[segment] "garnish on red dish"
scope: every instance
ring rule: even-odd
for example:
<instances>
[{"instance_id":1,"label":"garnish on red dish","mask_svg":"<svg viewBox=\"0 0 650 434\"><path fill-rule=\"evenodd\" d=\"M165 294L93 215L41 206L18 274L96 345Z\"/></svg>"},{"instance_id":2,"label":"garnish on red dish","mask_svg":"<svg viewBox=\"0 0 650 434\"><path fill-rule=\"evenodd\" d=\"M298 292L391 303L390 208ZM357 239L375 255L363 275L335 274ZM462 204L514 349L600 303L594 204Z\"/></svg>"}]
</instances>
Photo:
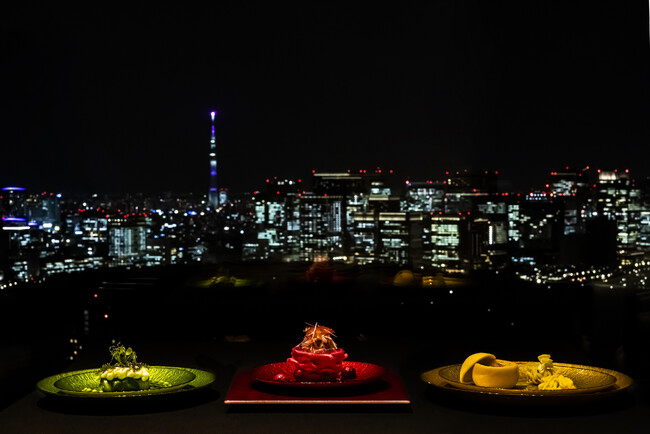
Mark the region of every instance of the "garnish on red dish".
<instances>
[{"instance_id":1,"label":"garnish on red dish","mask_svg":"<svg viewBox=\"0 0 650 434\"><path fill-rule=\"evenodd\" d=\"M313 326L308 324L308 327L304 329L305 336L299 345L301 349L314 353L319 353L330 352L338 348L332 337L337 337L332 329L324 326L320 326L317 324Z\"/></svg>"}]
</instances>

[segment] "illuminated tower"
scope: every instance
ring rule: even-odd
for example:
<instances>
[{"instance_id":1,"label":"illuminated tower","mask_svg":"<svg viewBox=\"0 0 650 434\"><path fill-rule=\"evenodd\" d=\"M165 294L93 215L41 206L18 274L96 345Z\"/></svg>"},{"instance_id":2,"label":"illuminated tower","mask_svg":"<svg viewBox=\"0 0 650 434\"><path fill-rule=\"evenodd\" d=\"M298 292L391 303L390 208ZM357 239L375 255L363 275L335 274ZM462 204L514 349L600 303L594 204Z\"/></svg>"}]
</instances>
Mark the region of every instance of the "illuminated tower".
<instances>
[{"instance_id":1,"label":"illuminated tower","mask_svg":"<svg viewBox=\"0 0 650 434\"><path fill-rule=\"evenodd\" d=\"M217 179L217 164L216 149L215 126L215 120L217 112L212 110L211 115L212 125L211 130L210 151L209 155L210 159L210 185L208 198L210 205L216 208L219 204L219 195Z\"/></svg>"}]
</instances>

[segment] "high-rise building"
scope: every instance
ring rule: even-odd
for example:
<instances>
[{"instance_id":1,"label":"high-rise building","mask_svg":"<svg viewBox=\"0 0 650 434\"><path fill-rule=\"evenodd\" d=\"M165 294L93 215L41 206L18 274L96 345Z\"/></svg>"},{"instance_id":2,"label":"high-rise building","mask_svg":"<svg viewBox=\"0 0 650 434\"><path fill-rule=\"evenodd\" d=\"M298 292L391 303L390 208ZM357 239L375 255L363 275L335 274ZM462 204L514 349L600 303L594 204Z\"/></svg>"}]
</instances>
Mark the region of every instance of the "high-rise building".
<instances>
[{"instance_id":1,"label":"high-rise building","mask_svg":"<svg viewBox=\"0 0 650 434\"><path fill-rule=\"evenodd\" d=\"M581 169L571 169L568 165L562 170L551 172L551 180L550 184L546 184L550 195L556 201L560 202L561 211L563 215L563 229L564 235L582 234L586 232L585 220L592 215L589 211L591 199L591 191L589 186L593 172L589 170L589 166Z\"/></svg>"},{"instance_id":2,"label":"high-rise building","mask_svg":"<svg viewBox=\"0 0 650 434\"><path fill-rule=\"evenodd\" d=\"M446 185L438 182L434 184L432 181L420 182L412 182L408 181L405 198L401 206L402 211L438 212L443 210L444 206L444 202Z\"/></svg>"},{"instance_id":3,"label":"high-rise building","mask_svg":"<svg viewBox=\"0 0 650 434\"><path fill-rule=\"evenodd\" d=\"M598 213L610 220L615 222L617 230L616 240L618 255L626 255L635 251L639 233L640 207L641 200L640 191L635 185L634 180L630 178L628 171L599 171L597 193L597 199Z\"/></svg>"},{"instance_id":4,"label":"high-rise building","mask_svg":"<svg viewBox=\"0 0 650 434\"><path fill-rule=\"evenodd\" d=\"M354 259L356 263L361 264L378 263L404 266L409 265L421 265L422 251L422 212L380 212L376 209L368 212L354 213L354 219L355 229L353 234L355 243Z\"/></svg>"},{"instance_id":5,"label":"high-rise building","mask_svg":"<svg viewBox=\"0 0 650 434\"><path fill-rule=\"evenodd\" d=\"M264 191L255 191L254 196L254 219L256 227L257 241L249 240L245 255L247 260L257 259L262 260L267 259L288 261L299 260L300 242L300 212L299 208L302 182L301 180L280 179L276 177L266 179L266 187Z\"/></svg>"},{"instance_id":6,"label":"high-rise building","mask_svg":"<svg viewBox=\"0 0 650 434\"><path fill-rule=\"evenodd\" d=\"M640 250L644 252L650 252L650 178L646 178L645 181L642 181L640 186L641 188L640 209L638 221L639 221L639 235L637 245Z\"/></svg>"},{"instance_id":7,"label":"high-rise building","mask_svg":"<svg viewBox=\"0 0 650 434\"><path fill-rule=\"evenodd\" d=\"M211 122L212 120L209 158L210 164L210 182L208 198L211 206L215 208L219 206L219 194L217 178L217 164L216 147L215 124L215 119L218 111L212 111L211 114Z\"/></svg>"},{"instance_id":8,"label":"high-rise building","mask_svg":"<svg viewBox=\"0 0 650 434\"><path fill-rule=\"evenodd\" d=\"M445 215L441 214L431 216L430 221L430 228L425 232L425 236L429 238L430 254L431 266L435 268L444 269L448 271L464 271L464 266L462 260L466 242L467 234L467 217L464 215Z\"/></svg>"},{"instance_id":9,"label":"high-rise building","mask_svg":"<svg viewBox=\"0 0 650 434\"><path fill-rule=\"evenodd\" d=\"M147 229L150 225L150 218L138 216L125 217L116 217L108 219L108 229L109 255L114 265L128 265L143 260L147 250Z\"/></svg>"},{"instance_id":10,"label":"high-rise building","mask_svg":"<svg viewBox=\"0 0 650 434\"><path fill-rule=\"evenodd\" d=\"M553 201L549 193L545 191L534 191L523 197L519 204L518 215L519 220L518 227L518 245L526 257L538 255L549 257L557 252L559 239L563 233L562 222L563 218L561 210L557 202Z\"/></svg>"},{"instance_id":11,"label":"high-rise building","mask_svg":"<svg viewBox=\"0 0 650 434\"><path fill-rule=\"evenodd\" d=\"M300 199L299 217L300 227L300 259L307 261L312 261L322 256L340 256L345 253L343 246L344 239L343 208L344 200L342 195L303 195Z\"/></svg>"},{"instance_id":12,"label":"high-rise building","mask_svg":"<svg viewBox=\"0 0 650 434\"><path fill-rule=\"evenodd\" d=\"M9 186L11 187L3 187L0 194L0 213L2 216L17 217L26 217L25 196L25 188L21 187Z\"/></svg>"},{"instance_id":13,"label":"high-rise building","mask_svg":"<svg viewBox=\"0 0 650 434\"><path fill-rule=\"evenodd\" d=\"M354 250L358 250L353 234L355 230L354 215L371 211L382 212L399 212L399 197L394 195L394 189L390 186L394 179L392 171L383 171L379 168L373 171L361 170L357 173L349 171L345 172L323 173L312 172L313 196L301 198L301 219L305 218L313 223L300 220L304 247L306 229L313 228L313 224L319 217L311 213L318 208L315 203L326 204L327 211L322 218L329 219L329 223L320 222L330 229L329 241L324 244L333 249L330 253L339 252L333 256L341 258L351 256ZM311 239L309 244L314 240L312 236L306 235Z\"/></svg>"},{"instance_id":14,"label":"high-rise building","mask_svg":"<svg viewBox=\"0 0 650 434\"><path fill-rule=\"evenodd\" d=\"M61 201L61 194L58 194L42 192L41 194L29 196L26 201L27 214L27 218L30 224L38 226L45 229L50 229L61 224L61 209L60 205Z\"/></svg>"}]
</instances>

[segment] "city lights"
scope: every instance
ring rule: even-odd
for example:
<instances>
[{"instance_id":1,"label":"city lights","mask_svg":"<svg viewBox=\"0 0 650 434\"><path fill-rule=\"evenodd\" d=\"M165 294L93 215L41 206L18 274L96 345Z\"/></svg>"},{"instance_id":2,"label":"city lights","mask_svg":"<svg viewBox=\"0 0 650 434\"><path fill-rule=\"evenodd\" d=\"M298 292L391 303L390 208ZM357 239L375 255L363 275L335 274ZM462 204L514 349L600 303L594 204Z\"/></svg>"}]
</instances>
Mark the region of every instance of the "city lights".
<instances>
[{"instance_id":1,"label":"city lights","mask_svg":"<svg viewBox=\"0 0 650 434\"><path fill-rule=\"evenodd\" d=\"M476 172L456 171L443 182L394 179L390 170L312 172L312 190L304 190L302 179L287 179L276 176L260 180L266 187L248 194L229 196L216 208L204 195L152 200L144 196L128 205L96 195L76 201L55 195L33 194L19 187L6 187L12 200L2 199L2 231L8 239L10 248L5 251L4 288L16 282L59 273L110 267L150 266L205 262L213 251L207 245L222 236L222 248L243 261L310 261L324 256L335 262L410 266L417 257L417 269L466 274L482 269L496 271L516 264L519 278L540 284L563 281L582 283L611 281L613 286L628 287L631 280L612 281L618 277L607 267L594 267L606 254L613 259L621 274L636 276L633 285L646 285L644 254L650 253L650 206L642 199L646 196L625 171L551 172L552 179L543 185L544 189L524 192L498 191L496 181L497 171ZM586 265L579 269L560 269L551 264L538 266L539 258L554 252L556 241L570 238L576 243L600 242L603 248L576 250L575 261ZM42 253L30 260L20 253L38 245ZM59 253L74 248L75 255L62 258ZM40 268L40 276L31 273Z\"/></svg>"}]
</instances>

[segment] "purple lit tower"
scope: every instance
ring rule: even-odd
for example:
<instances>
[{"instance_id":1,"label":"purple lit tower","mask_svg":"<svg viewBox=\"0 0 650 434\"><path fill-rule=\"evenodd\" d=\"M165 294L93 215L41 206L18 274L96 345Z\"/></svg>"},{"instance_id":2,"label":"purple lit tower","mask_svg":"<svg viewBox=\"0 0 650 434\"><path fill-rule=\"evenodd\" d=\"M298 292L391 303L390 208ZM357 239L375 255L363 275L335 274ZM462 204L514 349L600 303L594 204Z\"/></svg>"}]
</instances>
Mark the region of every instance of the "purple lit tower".
<instances>
[{"instance_id":1,"label":"purple lit tower","mask_svg":"<svg viewBox=\"0 0 650 434\"><path fill-rule=\"evenodd\" d=\"M211 130L210 151L209 155L210 159L210 185L208 199L211 206L215 208L219 206L219 195L217 179L217 164L216 149L215 126L215 119L218 111L212 111L211 114L212 125Z\"/></svg>"}]
</instances>

